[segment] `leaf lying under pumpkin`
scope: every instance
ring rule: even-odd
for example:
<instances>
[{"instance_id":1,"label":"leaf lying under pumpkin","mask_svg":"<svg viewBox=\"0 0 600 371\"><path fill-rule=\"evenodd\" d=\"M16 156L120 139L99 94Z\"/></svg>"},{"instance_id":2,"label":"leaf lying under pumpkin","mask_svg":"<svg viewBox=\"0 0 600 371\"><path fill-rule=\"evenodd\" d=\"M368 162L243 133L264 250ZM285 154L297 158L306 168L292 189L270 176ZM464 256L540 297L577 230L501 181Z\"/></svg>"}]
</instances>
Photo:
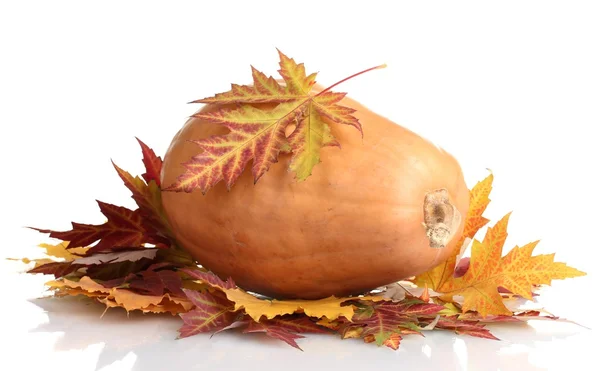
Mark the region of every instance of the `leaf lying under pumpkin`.
<instances>
[{"instance_id":1,"label":"leaf lying under pumpkin","mask_svg":"<svg viewBox=\"0 0 600 371\"><path fill-rule=\"evenodd\" d=\"M235 108L223 108L213 112L199 112L193 116L205 121L218 124L230 130L228 134L201 139L194 141L203 151L184 164L186 171L180 175L175 183L169 186L164 190L191 192L198 188L203 194L222 180L229 190L246 167L248 162L253 161L252 174L256 183L278 159L280 152L289 151L293 153L289 169L295 173L298 180L304 180L311 175L312 170L320 161L320 150L325 146L340 146L331 133L328 122L353 126L362 134L362 128L357 118L353 116L355 110L338 104L346 94L329 91L336 84L316 94L310 92L315 83L316 73L307 76L303 63L297 64L294 60L279 52L280 60L280 72L285 85L281 85L275 80L252 67L253 85L247 86L233 84L230 91L193 102L200 103L237 105ZM268 109L255 106L259 103L275 105ZM360 72L352 77L371 70L385 66L380 66ZM293 127L291 134L286 136L287 127Z\"/></svg>"},{"instance_id":2,"label":"leaf lying under pumpkin","mask_svg":"<svg viewBox=\"0 0 600 371\"><path fill-rule=\"evenodd\" d=\"M139 310L143 312L152 312L157 313L168 312L174 315L187 311L192 308L192 303L188 299L175 297L169 294L157 296L139 294L127 289L113 288L107 288L86 276L85 276L76 281L72 281L67 279L63 279L59 281L51 281L46 284L56 291L56 296L73 295L84 295L95 299L103 303L109 307L121 307L128 311Z\"/></svg>"},{"instance_id":3,"label":"leaf lying under pumpkin","mask_svg":"<svg viewBox=\"0 0 600 371\"><path fill-rule=\"evenodd\" d=\"M228 300L234 303L234 309L237 311L242 309L253 319L258 322L263 317L270 319L287 314L291 314L301 312L310 317L334 319L341 317L351 319L354 313L352 306L344 306L343 304L348 301L358 299L379 301L385 299L381 297L372 296L368 297L331 297L318 300L289 300L261 299L237 287L231 278L226 282L217 277L211 273L206 273L202 272L196 273L185 270L191 276L224 292Z\"/></svg>"}]
</instances>

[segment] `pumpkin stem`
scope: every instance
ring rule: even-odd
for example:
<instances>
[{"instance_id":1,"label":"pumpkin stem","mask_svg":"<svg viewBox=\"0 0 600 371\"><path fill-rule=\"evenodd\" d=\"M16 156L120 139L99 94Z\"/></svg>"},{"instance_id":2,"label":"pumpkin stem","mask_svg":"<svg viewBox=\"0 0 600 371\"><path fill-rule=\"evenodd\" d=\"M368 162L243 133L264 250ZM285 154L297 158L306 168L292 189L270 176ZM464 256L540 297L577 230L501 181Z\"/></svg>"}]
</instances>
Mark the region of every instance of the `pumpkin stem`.
<instances>
[{"instance_id":1,"label":"pumpkin stem","mask_svg":"<svg viewBox=\"0 0 600 371\"><path fill-rule=\"evenodd\" d=\"M430 242L430 247L438 249L444 248L447 244L454 236L461 222L462 216L456 207L450 203L447 189L438 189L426 194L424 202L424 225L427 236Z\"/></svg>"}]
</instances>

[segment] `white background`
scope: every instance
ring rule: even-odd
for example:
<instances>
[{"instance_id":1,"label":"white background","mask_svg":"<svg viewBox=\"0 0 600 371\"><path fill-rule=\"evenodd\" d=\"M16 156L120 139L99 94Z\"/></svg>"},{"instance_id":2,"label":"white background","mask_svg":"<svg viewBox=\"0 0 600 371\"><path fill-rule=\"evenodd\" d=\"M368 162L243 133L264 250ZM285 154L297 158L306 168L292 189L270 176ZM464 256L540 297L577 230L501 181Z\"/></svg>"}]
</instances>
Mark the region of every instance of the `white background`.
<instances>
[{"instance_id":1,"label":"white background","mask_svg":"<svg viewBox=\"0 0 600 371\"><path fill-rule=\"evenodd\" d=\"M299 341L304 353L264 337L221 334L212 338L201 336L175 341L178 318L131 315L129 319L117 309L100 318L102 307L88 307L76 301L38 301L32 299L42 294L44 278L18 274L24 266L2 259L0 272L3 292L0 310L2 349L0 369L88 370L239 369L298 369L388 367L395 369L491 370L592 369L597 287L600 197L598 193L600 101L600 5L593 1L504 1L384 2L380 1L210 2L168 4L164 2L2 1L0 7L0 125L2 257L32 256L46 237L23 226L68 229L72 220L90 223L103 221L94 199L126 206L134 204L110 164L110 160L138 175L142 168L136 135L162 155L176 131L198 107L185 103L228 89L230 82L248 83L251 64L269 74L277 74L277 47L318 74L317 81L326 85L368 67L387 62L388 67L346 82L339 88L381 114L417 132L452 152L462 164L469 187L487 175L487 167L497 176L487 216L494 221L512 210L507 248L541 238L537 253L556 253L556 258L589 273L587 277L555 282L542 299L551 312L589 326L592 330L565 323L533 323L529 326L492 327L501 341L482 340L438 332L407 338L397 351L328 336L313 336Z\"/></svg>"}]
</instances>

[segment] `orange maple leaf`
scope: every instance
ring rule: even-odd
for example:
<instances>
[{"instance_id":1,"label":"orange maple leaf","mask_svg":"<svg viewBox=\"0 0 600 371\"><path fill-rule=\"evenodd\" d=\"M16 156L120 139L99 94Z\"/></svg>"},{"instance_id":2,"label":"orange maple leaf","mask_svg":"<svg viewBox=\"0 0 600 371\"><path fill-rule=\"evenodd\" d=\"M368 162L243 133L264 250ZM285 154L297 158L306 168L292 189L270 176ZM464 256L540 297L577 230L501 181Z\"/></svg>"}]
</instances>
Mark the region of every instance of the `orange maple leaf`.
<instances>
[{"instance_id":1,"label":"orange maple leaf","mask_svg":"<svg viewBox=\"0 0 600 371\"><path fill-rule=\"evenodd\" d=\"M512 315L513 313L504 305L502 297L498 291L498 287L504 287L515 294L530 299L533 285L550 284L552 280L569 278L585 275L585 273L559 262L554 262L554 254L531 256L537 242L530 243L522 247L515 246L506 256L502 257L502 251L507 235L507 230L510 213L488 230L482 242L474 240L472 247L472 254L469 267L464 276L457 278L451 276L436 291L448 295L459 295L464 298L463 311L476 310L483 318L489 314L498 315Z\"/></svg>"}]
</instances>

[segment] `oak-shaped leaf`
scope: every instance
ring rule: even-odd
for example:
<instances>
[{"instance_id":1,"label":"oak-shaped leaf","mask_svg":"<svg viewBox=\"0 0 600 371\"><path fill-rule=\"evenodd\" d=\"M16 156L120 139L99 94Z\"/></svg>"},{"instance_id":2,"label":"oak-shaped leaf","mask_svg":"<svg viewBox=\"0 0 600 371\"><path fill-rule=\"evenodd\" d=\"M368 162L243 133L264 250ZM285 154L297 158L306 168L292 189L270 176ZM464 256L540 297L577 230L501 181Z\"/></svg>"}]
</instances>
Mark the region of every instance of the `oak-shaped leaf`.
<instances>
[{"instance_id":1,"label":"oak-shaped leaf","mask_svg":"<svg viewBox=\"0 0 600 371\"><path fill-rule=\"evenodd\" d=\"M293 152L289 168L300 182L310 176L314 167L320 162L320 149L327 146L340 146L330 131L329 123L333 123L354 126L362 135L362 126L354 114L355 110L339 104L346 94L330 91L335 85L313 94L312 89L315 83L316 72L307 76L304 65L295 61L279 51L280 63L279 73L285 82L281 86L273 77L269 77L252 67L253 85L247 86L232 84L232 90L193 102L226 105L236 104L236 108L222 108L215 111L201 111L193 116L204 121L218 124L230 130L228 134L198 139L194 141L203 151L184 164L185 172L178 177L176 182L164 190L191 192L198 188L203 194L223 180L227 189L231 188L248 164L252 160L252 173L255 183L267 172L272 164L276 163L281 152ZM270 103L270 108L258 107L258 103ZM287 127L293 127L291 134L286 137ZM350 77L384 66L379 66L361 72Z\"/></svg>"}]
</instances>

